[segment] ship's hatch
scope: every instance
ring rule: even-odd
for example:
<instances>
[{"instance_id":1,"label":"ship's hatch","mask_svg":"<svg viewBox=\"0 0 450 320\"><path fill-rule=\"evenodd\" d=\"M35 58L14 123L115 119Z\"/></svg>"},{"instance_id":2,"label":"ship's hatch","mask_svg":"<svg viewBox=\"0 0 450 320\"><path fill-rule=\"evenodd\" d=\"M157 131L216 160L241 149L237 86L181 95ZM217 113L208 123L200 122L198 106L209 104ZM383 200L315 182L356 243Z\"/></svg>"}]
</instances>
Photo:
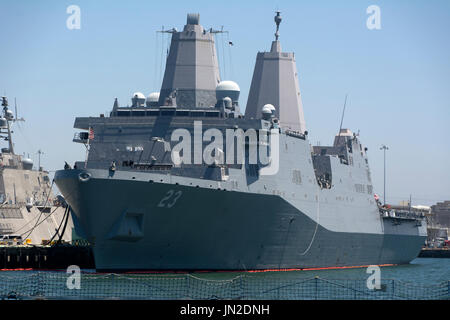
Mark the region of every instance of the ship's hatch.
<instances>
[{"instance_id":1,"label":"ship's hatch","mask_svg":"<svg viewBox=\"0 0 450 320\"><path fill-rule=\"evenodd\" d=\"M111 240L128 241L138 241L144 237L143 227L144 215L143 213L125 211L113 225L110 231L107 236L107 239Z\"/></svg>"}]
</instances>

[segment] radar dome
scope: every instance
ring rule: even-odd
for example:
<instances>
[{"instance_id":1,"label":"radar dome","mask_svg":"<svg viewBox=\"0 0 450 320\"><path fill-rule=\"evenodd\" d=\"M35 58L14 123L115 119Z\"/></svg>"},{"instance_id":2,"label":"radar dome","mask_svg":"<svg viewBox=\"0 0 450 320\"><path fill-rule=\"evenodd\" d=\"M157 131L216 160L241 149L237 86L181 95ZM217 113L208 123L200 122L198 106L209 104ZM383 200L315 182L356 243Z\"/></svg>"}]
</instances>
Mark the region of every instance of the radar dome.
<instances>
[{"instance_id":1,"label":"radar dome","mask_svg":"<svg viewBox=\"0 0 450 320\"><path fill-rule=\"evenodd\" d=\"M23 158L22 161L22 163L24 170L32 170L33 164L33 160L28 158Z\"/></svg>"},{"instance_id":2,"label":"radar dome","mask_svg":"<svg viewBox=\"0 0 450 320\"><path fill-rule=\"evenodd\" d=\"M139 92L136 92L133 94L133 98L144 99L145 99L145 97L143 93Z\"/></svg>"},{"instance_id":3,"label":"radar dome","mask_svg":"<svg viewBox=\"0 0 450 320\"><path fill-rule=\"evenodd\" d=\"M262 113L267 113L271 114L274 109L273 105L269 104L265 104L267 105L264 105L262 109Z\"/></svg>"},{"instance_id":4,"label":"radar dome","mask_svg":"<svg viewBox=\"0 0 450 320\"><path fill-rule=\"evenodd\" d=\"M158 105L159 97L160 93L158 92L152 92L154 93L150 93L146 100L146 105L147 107L156 106Z\"/></svg>"},{"instance_id":5,"label":"radar dome","mask_svg":"<svg viewBox=\"0 0 450 320\"><path fill-rule=\"evenodd\" d=\"M236 82L232 81L222 81L217 85L216 90L219 91L240 91L240 88Z\"/></svg>"},{"instance_id":6,"label":"radar dome","mask_svg":"<svg viewBox=\"0 0 450 320\"><path fill-rule=\"evenodd\" d=\"M232 109L232 100L231 98L227 96L228 97L226 97L222 99L226 108L228 109Z\"/></svg>"},{"instance_id":7,"label":"radar dome","mask_svg":"<svg viewBox=\"0 0 450 320\"><path fill-rule=\"evenodd\" d=\"M5 118L1 117L0 118L0 128L2 129L6 129L7 127L7 120Z\"/></svg>"},{"instance_id":8,"label":"radar dome","mask_svg":"<svg viewBox=\"0 0 450 320\"><path fill-rule=\"evenodd\" d=\"M216 96L217 100L221 100L225 98L226 97L230 97L234 103L235 102L238 101L240 92L240 88L236 82L232 81L221 81L216 87Z\"/></svg>"},{"instance_id":9,"label":"radar dome","mask_svg":"<svg viewBox=\"0 0 450 320\"><path fill-rule=\"evenodd\" d=\"M6 119L9 120L13 120L14 118L13 112L10 110L6 110L5 115Z\"/></svg>"},{"instance_id":10,"label":"radar dome","mask_svg":"<svg viewBox=\"0 0 450 320\"><path fill-rule=\"evenodd\" d=\"M132 105L133 107L144 106L146 98L145 99L145 95L140 92L135 92L132 97Z\"/></svg>"},{"instance_id":11,"label":"radar dome","mask_svg":"<svg viewBox=\"0 0 450 320\"><path fill-rule=\"evenodd\" d=\"M159 99L160 93L158 92L154 92L150 94L147 98L147 100L153 102L157 102Z\"/></svg>"},{"instance_id":12,"label":"radar dome","mask_svg":"<svg viewBox=\"0 0 450 320\"><path fill-rule=\"evenodd\" d=\"M271 104L267 104L265 105L264 105L261 112L262 112L262 115L263 119L270 119L271 116L274 115L275 107Z\"/></svg>"},{"instance_id":13,"label":"radar dome","mask_svg":"<svg viewBox=\"0 0 450 320\"><path fill-rule=\"evenodd\" d=\"M262 108L266 107L271 110L271 111L273 114L276 109L272 104L271 104L267 104Z\"/></svg>"}]
</instances>

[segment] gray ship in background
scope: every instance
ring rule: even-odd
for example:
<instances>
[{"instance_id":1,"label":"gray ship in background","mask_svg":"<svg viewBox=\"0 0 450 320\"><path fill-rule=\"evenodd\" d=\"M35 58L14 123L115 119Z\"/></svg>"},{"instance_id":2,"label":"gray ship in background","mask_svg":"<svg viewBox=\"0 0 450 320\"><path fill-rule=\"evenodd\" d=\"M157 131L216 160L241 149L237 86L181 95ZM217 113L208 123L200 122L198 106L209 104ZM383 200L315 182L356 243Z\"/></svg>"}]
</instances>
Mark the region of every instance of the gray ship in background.
<instances>
[{"instance_id":1,"label":"gray ship in background","mask_svg":"<svg viewBox=\"0 0 450 320\"><path fill-rule=\"evenodd\" d=\"M172 36L161 90L146 97L141 93L132 94L132 106L120 107L117 98L109 116L75 118L74 128L85 130L75 135L74 141L85 144L90 149L86 161L76 162L77 169L60 170L55 173L55 182L73 210L73 219L78 233L92 244L97 270L243 270L298 269L395 264L405 264L416 258L426 238L426 223L422 216L410 211L396 211L381 205L375 197L368 163L367 150L361 143L359 136L344 128L335 135L333 146L312 146L309 141L302 106L294 54L282 51L279 39L280 13L277 11L275 39L269 52L258 52L245 114L240 113L238 84L231 81L221 81L214 37L217 31L200 26L198 14L188 14L183 31L171 30ZM270 166L259 161L253 165L249 160L252 144L245 142L245 163L226 164L221 161L197 164L179 161L173 150L178 142L172 141L172 134L179 128L187 129L194 136L199 133L195 123L202 123L200 135L211 129L247 132L251 129L279 133L279 164L276 174L262 174ZM203 151L210 141L201 140L200 145L191 144ZM216 152L224 158L232 151L225 148ZM268 141L258 140L258 147ZM277 151L270 145L271 154Z\"/></svg>"},{"instance_id":2,"label":"gray ship in background","mask_svg":"<svg viewBox=\"0 0 450 320\"><path fill-rule=\"evenodd\" d=\"M73 224L70 216L66 211L62 197L58 199L53 195L52 184L47 172L40 167L33 171L33 161L14 152L11 124L17 121L23 121L23 119L18 119L8 107L7 97L2 97L2 111L0 117L0 138L8 142L7 147L1 148L0 157L0 245L13 245L28 244L37 245L46 244L51 240L59 240L64 223L66 227L66 231L60 240L71 242Z\"/></svg>"}]
</instances>

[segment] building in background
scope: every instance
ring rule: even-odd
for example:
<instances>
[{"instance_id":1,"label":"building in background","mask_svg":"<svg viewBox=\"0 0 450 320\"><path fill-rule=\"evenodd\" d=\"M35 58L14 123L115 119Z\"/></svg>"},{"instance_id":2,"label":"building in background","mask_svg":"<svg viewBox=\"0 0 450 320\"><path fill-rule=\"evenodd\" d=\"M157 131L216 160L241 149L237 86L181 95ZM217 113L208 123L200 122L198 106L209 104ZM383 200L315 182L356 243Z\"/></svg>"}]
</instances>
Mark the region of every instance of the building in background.
<instances>
[{"instance_id":1,"label":"building in background","mask_svg":"<svg viewBox=\"0 0 450 320\"><path fill-rule=\"evenodd\" d=\"M438 247L444 246L449 239L450 233L449 234L450 224L450 201L445 201L443 202L439 202L431 207L431 212L428 223L428 237L427 242L429 246Z\"/></svg>"}]
</instances>

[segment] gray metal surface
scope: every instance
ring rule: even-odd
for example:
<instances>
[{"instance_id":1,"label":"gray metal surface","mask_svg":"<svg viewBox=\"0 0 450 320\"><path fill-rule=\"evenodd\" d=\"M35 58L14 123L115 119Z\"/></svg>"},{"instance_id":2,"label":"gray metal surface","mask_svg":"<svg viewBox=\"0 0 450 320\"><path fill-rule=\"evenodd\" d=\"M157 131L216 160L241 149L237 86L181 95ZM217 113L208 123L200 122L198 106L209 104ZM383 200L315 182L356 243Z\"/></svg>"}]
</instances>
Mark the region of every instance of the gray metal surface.
<instances>
[{"instance_id":1,"label":"gray metal surface","mask_svg":"<svg viewBox=\"0 0 450 320\"><path fill-rule=\"evenodd\" d=\"M74 211L90 241L94 244L96 267L101 270L134 269L214 269L218 270L235 269L308 268L318 267L408 263L417 256L424 239L411 221L394 227L385 221L383 233L370 233L354 230L349 226L348 231L333 231L326 228L279 196L227 190L207 187L185 186L173 181L154 182L142 181L143 177L128 178L120 177L109 177L108 170L88 170L92 175L89 181L80 184L78 177L81 171L61 171L57 173L58 184L63 194L70 194L68 201L74 204ZM160 206L161 201L170 190L182 193L173 207ZM359 214L364 215L362 209Z\"/></svg>"},{"instance_id":2,"label":"gray metal surface","mask_svg":"<svg viewBox=\"0 0 450 320\"><path fill-rule=\"evenodd\" d=\"M294 53L290 53L282 52L280 41L276 40L272 42L272 44L270 52L258 52L246 108L245 116L248 118L261 118L261 112L264 105L271 104L276 108L276 115L280 120L280 124L287 129L303 133L306 131L306 127L296 67Z\"/></svg>"},{"instance_id":3,"label":"gray metal surface","mask_svg":"<svg viewBox=\"0 0 450 320\"><path fill-rule=\"evenodd\" d=\"M159 105L178 105L186 107L207 107L214 106L216 102L215 93L216 87L220 81L219 71L216 51L214 43L214 33L208 32L199 24L199 19L188 17L187 23L184 27L183 31L178 32L174 30L168 32L172 33L172 39L169 53L167 58L165 71L159 99ZM166 101L172 93L176 99L176 103Z\"/></svg>"},{"instance_id":4,"label":"gray metal surface","mask_svg":"<svg viewBox=\"0 0 450 320\"><path fill-rule=\"evenodd\" d=\"M93 129L96 137L88 142L90 149L87 163L79 162L76 170L56 171L55 181L74 211L74 222L79 234L94 244L96 268L101 270L172 269L258 269L328 267L407 263L416 257L426 237L426 225L417 219L400 219L383 216L375 200L368 162L368 155L358 136L346 129L337 134L332 146L311 146L304 132L303 116L295 73L293 55L281 53L278 44L274 41L276 68L265 68L266 76L255 75L257 79L275 79L283 90L269 92L270 102L252 98L254 117L230 114L218 100L206 107L180 104L177 96L176 107L126 108L116 107L110 117L75 119L75 127L84 130ZM280 101L276 110L280 117L279 170L275 175L262 175L261 170L265 165L260 162L256 164L187 164L175 165L167 148L176 145L170 138L174 130L183 128L194 134L195 121L202 121L202 132L214 128L225 134L226 130L271 128L278 126L276 117L260 118L262 103ZM193 150L207 146L206 141L192 142ZM181 76L187 82L194 83L194 72ZM283 115L294 121L295 127L283 121ZM214 50L209 50L208 62L214 58ZM286 60L286 72L277 73ZM179 74L176 63L170 73ZM174 32L172 46L179 35ZM205 89L192 86L194 92ZM225 146L223 150L225 157L229 151ZM267 64L263 53L261 63ZM187 21L199 21L195 16ZM109 170L113 161L115 170ZM73 141L88 143L77 138Z\"/></svg>"}]
</instances>

